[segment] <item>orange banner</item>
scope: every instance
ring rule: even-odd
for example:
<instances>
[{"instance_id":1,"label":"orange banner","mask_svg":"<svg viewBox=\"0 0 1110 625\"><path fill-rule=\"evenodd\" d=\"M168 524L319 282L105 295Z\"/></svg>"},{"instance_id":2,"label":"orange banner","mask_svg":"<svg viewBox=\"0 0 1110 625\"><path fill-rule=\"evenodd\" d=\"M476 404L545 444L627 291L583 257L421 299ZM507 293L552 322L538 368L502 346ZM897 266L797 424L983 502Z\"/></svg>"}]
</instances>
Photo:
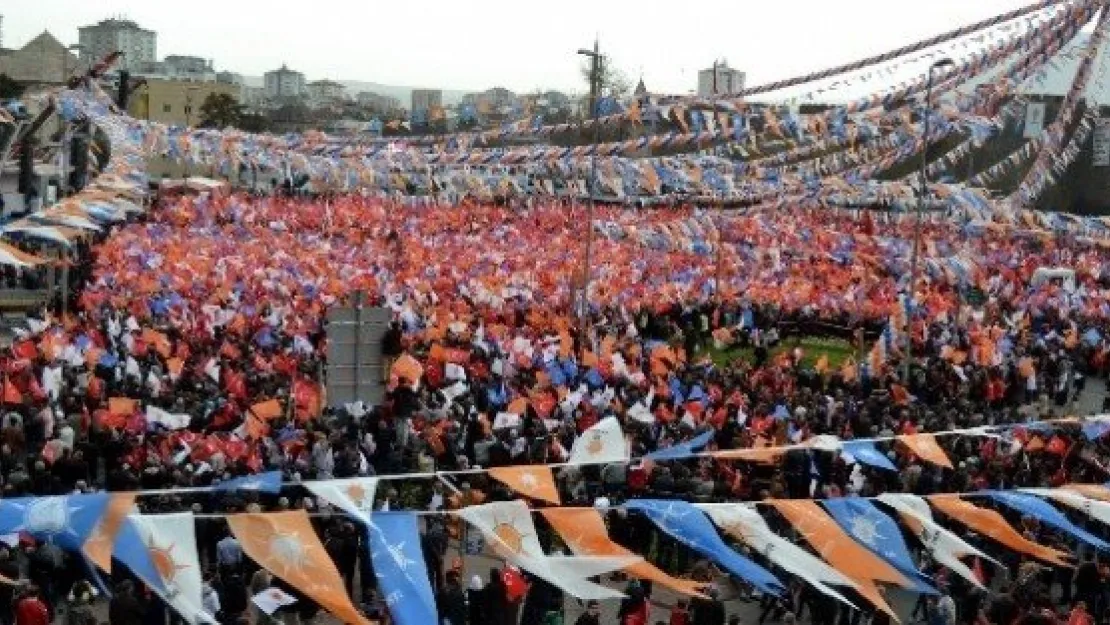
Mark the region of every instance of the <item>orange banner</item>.
<instances>
[{"instance_id":1,"label":"orange banner","mask_svg":"<svg viewBox=\"0 0 1110 625\"><path fill-rule=\"evenodd\" d=\"M105 512L85 542L82 546L82 551L87 558L105 572L110 574L112 570L112 559L113 549L116 537L127 515L132 511L138 493L128 492L112 494Z\"/></svg>"},{"instance_id":2,"label":"orange banner","mask_svg":"<svg viewBox=\"0 0 1110 625\"><path fill-rule=\"evenodd\" d=\"M1068 554L1036 543L1025 538L1012 528L998 512L976 506L954 495L946 495L927 496L928 501L940 511L956 521L1014 550L1059 566L1070 566L1067 560Z\"/></svg>"},{"instance_id":3,"label":"orange banner","mask_svg":"<svg viewBox=\"0 0 1110 625\"><path fill-rule=\"evenodd\" d=\"M546 467L534 466L510 466L487 469L489 476L499 481L522 495L541 500L557 505L561 503L557 487L550 469Z\"/></svg>"},{"instance_id":4,"label":"orange banner","mask_svg":"<svg viewBox=\"0 0 1110 625\"><path fill-rule=\"evenodd\" d=\"M886 562L858 543L843 531L840 527L816 502L808 500L768 500L764 502L776 508L829 564L858 584L858 592L876 607L887 613L893 620L898 621L898 616L885 600L882 590L876 582L881 582L912 589L914 584Z\"/></svg>"},{"instance_id":5,"label":"orange banner","mask_svg":"<svg viewBox=\"0 0 1110 625\"><path fill-rule=\"evenodd\" d=\"M913 454L923 460L942 467L952 469L953 465L945 452L938 444L933 434L914 434L912 435L902 435L895 438Z\"/></svg>"},{"instance_id":6,"label":"orange banner","mask_svg":"<svg viewBox=\"0 0 1110 625\"><path fill-rule=\"evenodd\" d=\"M307 595L343 622L370 624L356 610L346 593L343 581L333 562L318 538L306 513L302 509L297 511L231 515L227 517L228 524L247 555L264 568Z\"/></svg>"},{"instance_id":7,"label":"orange banner","mask_svg":"<svg viewBox=\"0 0 1110 625\"><path fill-rule=\"evenodd\" d=\"M540 510L542 514L576 556L598 556L633 557L638 555L611 540L599 511L589 508L560 508ZM633 577L650 581L685 595L701 597L699 589L703 584L689 580L678 579L669 575L646 561L642 561L621 569Z\"/></svg>"}]
</instances>

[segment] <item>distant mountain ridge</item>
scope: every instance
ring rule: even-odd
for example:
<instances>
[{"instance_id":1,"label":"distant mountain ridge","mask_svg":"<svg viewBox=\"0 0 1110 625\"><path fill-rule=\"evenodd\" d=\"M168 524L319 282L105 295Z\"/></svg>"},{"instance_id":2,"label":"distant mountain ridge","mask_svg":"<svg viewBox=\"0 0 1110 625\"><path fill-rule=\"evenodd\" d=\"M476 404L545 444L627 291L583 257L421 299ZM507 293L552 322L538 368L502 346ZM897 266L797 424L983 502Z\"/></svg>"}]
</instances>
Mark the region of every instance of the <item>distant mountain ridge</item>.
<instances>
[{"instance_id":1,"label":"distant mountain ridge","mask_svg":"<svg viewBox=\"0 0 1110 625\"><path fill-rule=\"evenodd\" d=\"M407 109L411 104L411 92L422 87L418 87L387 85L372 82L343 80L335 80L345 86L352 96L361 91L367 91L376 93L380 95L393 97L398 99L403 107ZM472 91L443 89L443 99L445 105L457 104L463 96ZM264 86L264 78L257 76L244 76L244 80L248 86L259 87Z\"/></svg>"}]
</instances>

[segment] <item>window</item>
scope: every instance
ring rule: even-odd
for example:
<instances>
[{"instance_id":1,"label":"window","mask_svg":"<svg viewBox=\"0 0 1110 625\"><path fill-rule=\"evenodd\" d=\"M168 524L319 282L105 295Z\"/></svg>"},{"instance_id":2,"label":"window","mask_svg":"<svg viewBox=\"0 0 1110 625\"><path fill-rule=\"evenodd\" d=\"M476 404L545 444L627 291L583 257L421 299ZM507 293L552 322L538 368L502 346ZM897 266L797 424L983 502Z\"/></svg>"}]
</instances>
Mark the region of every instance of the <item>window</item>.
<instances>
[{"instance_id":1,"label":"window","mask_svg":"<svg viewBox=\"0 0 1110 625\"><path fill-rule=\"evenodd\" d=\"M169 104L164 104L163 107L163 112L166 113L170 113L172 112L171 105Z\"/></svg>"},{"instance_id":2,"label":"window","mask_svg":"<svg viewBox=\"0 0 1110 625\"><path fill-rule=\"evenodd\" d=\"M184 113L187 115L191 114L192 111L192 107L187 105L184 108Z\"/></svg>"}]
</instances>

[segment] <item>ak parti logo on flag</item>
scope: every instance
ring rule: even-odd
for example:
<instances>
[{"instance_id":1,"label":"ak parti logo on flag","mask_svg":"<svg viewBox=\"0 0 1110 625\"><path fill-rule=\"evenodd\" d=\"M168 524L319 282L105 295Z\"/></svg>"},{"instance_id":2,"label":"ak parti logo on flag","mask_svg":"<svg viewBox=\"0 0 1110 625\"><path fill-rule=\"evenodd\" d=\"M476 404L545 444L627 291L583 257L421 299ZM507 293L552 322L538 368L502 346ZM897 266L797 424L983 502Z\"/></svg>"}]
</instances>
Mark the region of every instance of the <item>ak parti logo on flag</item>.
<instances>
[{"instance_id":1,"label":"ak parti logo on flag","mask_svg":"<svg viewBox=\"0 0 1110 625\"><path fill-rule=\"evenodd\" d=\"M367 623L364 617L355 609L346 593L344 584L334 564L316 535L305 511L298 510L278 513L232 515L227 519L232 531L247 554L263 567L310 597L334 615L348 623Z\"/></svg>"}]
</instances>

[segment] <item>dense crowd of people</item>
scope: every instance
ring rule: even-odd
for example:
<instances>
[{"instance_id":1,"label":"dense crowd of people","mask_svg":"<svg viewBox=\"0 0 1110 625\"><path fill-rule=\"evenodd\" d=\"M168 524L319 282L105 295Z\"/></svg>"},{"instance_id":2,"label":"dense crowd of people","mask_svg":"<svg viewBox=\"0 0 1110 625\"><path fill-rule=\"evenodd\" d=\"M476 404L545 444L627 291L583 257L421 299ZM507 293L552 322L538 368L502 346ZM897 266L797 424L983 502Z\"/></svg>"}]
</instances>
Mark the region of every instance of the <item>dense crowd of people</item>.
<instances>
[{"instance_id":1,"label":"dense crowd of people","mask_svg":"<svg viewBox=\"0 0 1110 625\"><path fill-rule=\"evenodd\" d=\"M351 594L368 612L387 618L357 524L321 508L297 481L564 461L578 434L609 415L621 421L635 459L712 430L711 451L795 443L825 434L848 440L1064 417L1087 377L1106 377L1110 310L1105 274L1110 255L1094 241L1073 235L965 227L937 220L924 227L923 279L908 312L899 296L907 284L909 223L844 213L762 212L710 216L692 209L635 212L598 210L589 309L582 319L572 314L581 276L582 211L557 205L513 209L479 204L435 208L346 196L320 200L230 197L164 197L144 219L106 232L86 253L76 311L43 310L4 357L0 468L4 497L98 491L159 490L139 500L144 512L308 509ZM956 465L951 471L922 462L891 443L877 443L900 471L862 466L821 450L793 450L774 463L693 459L566 468L557 480L565 506L648 496L717 501L940 492L1107 481L1107 448L1075 425L1010 429L1002 439L965 436L938 438ZM1105 561L1081 552L1076 570L1040 569L981 539L976 544L1009 565L987 595L926 561L922 565L943 591L914 610L931 623L1102 622L1107 614ZM442 615L450 624L562 622L561 592L537 578L520 593L505 570L474 576L462 554L480 551L480 541L460 527L428 516L423 548ZM724 625L726 596L763 601L761 620L832 622L886 617L849 609L796 583L782 600L755 597L640 518L614 509L605 516L611 536L674 575L705 581L706 595L668 603L671 624ZM394 313L383 343L388 391L383 404L329 407L320 374L327 354L326 310L361 288ZM97 595L80 560L51 545L16 539L0 552L0 575L26 583L0 587L0 623L38 623L58 612L79 623ZM207 606L226 623L269 620L247 600L273 584L302 599L286 613L308 620L317 610L310 600L250 562L220 519L197 520ZM502 485L475 473L454 481L457 494L422 480L385 481L378 502L389 509L447 507L516 497ZM109 617L111 623L166 623L166 606L117 566ZM265 470L281 470L288 485L278 496L233 492L164 494L176 487L205 486ZM619 625L649 625L652 585L632 580L620 608ZM1033 279L1042 266L1074 269L1074 285ZM1045 526L1013 518L1038 543L1064 543ZM907 331L914 351L909 380L901 373ZM602 624L597 606L587 605L577 624ZM559 538L540 522L545 547L559 549Z\"/></svg>"}]
</instances>

